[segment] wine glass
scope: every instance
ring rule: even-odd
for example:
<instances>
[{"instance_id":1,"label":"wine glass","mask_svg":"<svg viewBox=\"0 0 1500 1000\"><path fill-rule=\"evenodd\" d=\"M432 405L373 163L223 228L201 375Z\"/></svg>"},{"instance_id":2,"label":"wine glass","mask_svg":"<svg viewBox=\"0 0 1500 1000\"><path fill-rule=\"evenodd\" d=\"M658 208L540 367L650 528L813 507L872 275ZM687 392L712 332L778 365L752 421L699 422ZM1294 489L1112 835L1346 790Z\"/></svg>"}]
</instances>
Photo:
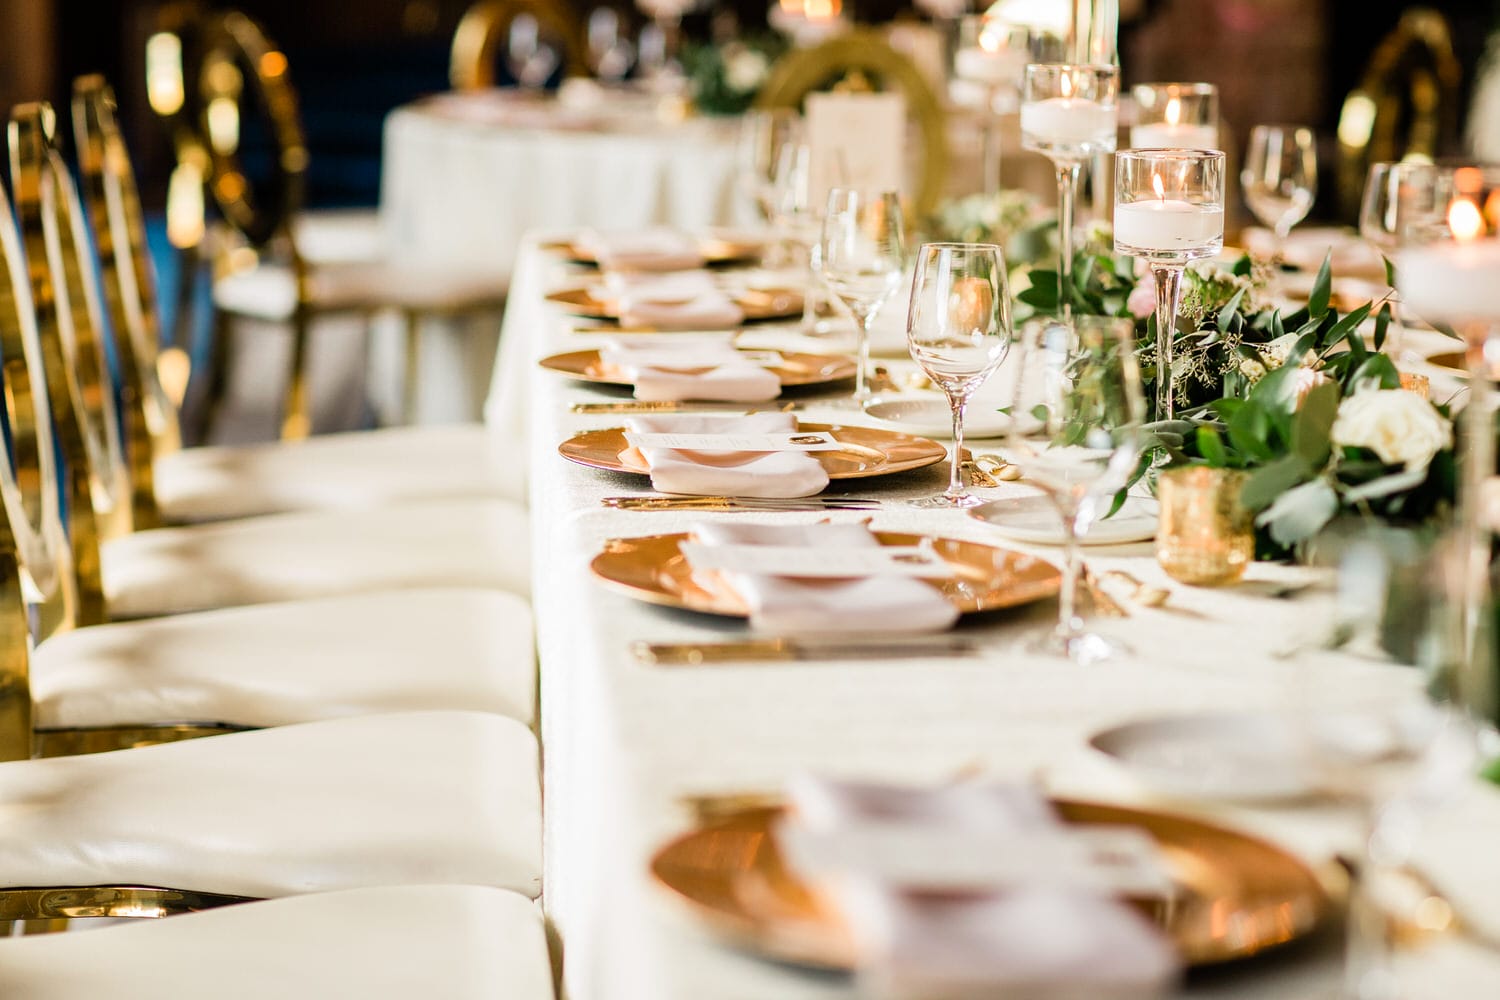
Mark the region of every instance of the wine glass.
<instances>
[{"instance_id":1,"label":"wine glass","mask_svg":"<svg viewBox=\"0 0 1500 1000\"><path fill-rule=\"evenodd\" d=\"M587 23L587 57L590 69L598 79L613 82L623 80L632 66L635 48L625 36L620 13L612 7L602 6L591 11Z\"/></svg>"},{"instance_id":2,"label":"wine glass","mask_svg":"<svg viewBox=\"0 0 1500 1000\"><path fill-rule=\"evenodd\" d=\"M1299 126L1258 125L1252 130L1241 175L1241 183L1248 206L1259 221L1275 234L1275 262L1279 263L1283 256L1285 243L1293 227L1305 218L1315 201L1317 188L1317 161L1315 137L1311 129Z\"/></svg>"},{"instance_id":3,"label":"wine glass","mask_svg":"<svg viewBox=\"0 0 1500 1000\"><path fill-rule=\"evenodd\" d=\"M1442 222L1445 207L1442 182L1443 170L1433 164L1384 162L1371 164L1362 199L1359 221L1359 234L1388 260L1393 260L1395 255L1410 239ZM1399 357L1401 325L1399 297L1393 296L1390 301L1391 323L1386 345L1387 353Z\"/></svg>"},{"instance_id":4,"label":"wine glass","mask_svg":"<svg viewBox=\"0 0 1500 1000\"><path fill-rule=\"evenodd\" d=\"M998 367L1010 349L1012 332L1006 263L1001 247L989 244L939 243L922 245L915 271L907 321L907 336L910 353L925 374L946 393L952 412L954 444L947 492L913 501L914 506L925 508L967 508L983 502L965 491L961 475L964 411L970 398Z\"/></svg>"},{"instance_id":5,"label":"wine glass","mask_svg":"<svg viewBox=\"0 0 1500 1000\"><path fill-rule=\"evenodd\" d=\"M856 322L857 375L853 403L862 408L870 399L870 327L882 306L894 295L903 278L906 256L900 195L893 191L867 192L837 187L830 191L818 246L818 268L825 285L849 310Z\"/></svg>"},{"instance_id":6,"label":"wine glass","mask_svg":"<svg viewBox=\"0 0 1500 1000\"><path fill-rule=\"evenodd\" d=\"M1057 173L1059 258L1058 297L1060 312L1065 320L1072 315L1073 215L1081 164L1100 153L1112 152L1116 145L1119 74L1117 67L1061 64L1030 64L1025 71L1020 121L1024 148L1044 153L1053 161Z\"/></svg>"},{"instance_id":7,"label":"wine glass","mask_svg":"<svg viewBox=\"0 0 1500 1000\"><path fill-rule=\"evenodd\" d=\"M777 178L779 161L783 150L790 144L795 144L800 137L801 121L795 112L787 109L751 109L741 117L737 139L736 156L737 183L740 191L767 224L774 223L776 216Z\"/></svg>"},{"instance_id":8,"label":"wine glass","mask_svg":"<svg viewBox=\"0 0 1500 1000\"><path fill-rule=\"evenodd\" d=\"M1072 326L1049 319L1031 322L1023 331L1020 358L1015 370L1004 458L1021 470L1024 480L1046 494L1060 514L1063 526L1065 563L1058 624L1039 644L1040 650L1085 664L1103 660L1124 651L1117 642L1086 630L1075 606L1081 567L1078 538L1094 520L1107 512L1116 493L1126 487L1140 460L1145 412L1130 319L1075 315Z\"/></svg>"},{"instance_id":9,"label":"wine glass","mask_svg":"<svg viewBox=\"0 0 1500 1000\"><path fill-rule=\"evenodd\" d=\"M512 20L507 38L506 55L506 66L512 76L523 89L535 90L544 86L559 66L559 55L555 48L542 39L538 21L532 14L522 12Z\"/></svg>"}]
</instances>

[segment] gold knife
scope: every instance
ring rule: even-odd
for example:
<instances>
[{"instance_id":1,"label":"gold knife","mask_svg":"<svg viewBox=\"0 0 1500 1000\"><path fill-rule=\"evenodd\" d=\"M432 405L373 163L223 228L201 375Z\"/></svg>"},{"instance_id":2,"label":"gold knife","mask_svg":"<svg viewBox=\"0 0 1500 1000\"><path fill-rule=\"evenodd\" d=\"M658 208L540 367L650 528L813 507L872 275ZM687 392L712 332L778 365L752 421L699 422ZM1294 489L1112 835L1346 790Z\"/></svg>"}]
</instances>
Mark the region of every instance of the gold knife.
<instances>
[{"instance_id":1,"label":"gold knife","mask_svg":"<svg viewBox=\"0 0 1500 1000\"><path fill-rule=\"evenodd\" d=\"M684 643L654 643L641 641L631 644L632 654L640 661L659 666L704 666L732 663L838 660L881 660L928 657L969 657L979 654L979 647L973 640L949 636L925 636L880 639L812 638L803 639L771 638L721 642Z\"/></svg>"}]
</instances>

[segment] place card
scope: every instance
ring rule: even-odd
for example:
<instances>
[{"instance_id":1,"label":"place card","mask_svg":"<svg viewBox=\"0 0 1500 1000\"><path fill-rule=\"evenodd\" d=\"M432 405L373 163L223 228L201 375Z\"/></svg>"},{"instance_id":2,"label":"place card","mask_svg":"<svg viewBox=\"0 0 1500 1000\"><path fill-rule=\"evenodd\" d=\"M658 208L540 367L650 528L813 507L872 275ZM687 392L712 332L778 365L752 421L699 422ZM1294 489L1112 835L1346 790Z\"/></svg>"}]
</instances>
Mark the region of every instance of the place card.
<instances>
[{"instance_id":1,"label":"place card","mask_svg":"<svg viewBox=\"0 0 1500 1000\"><path fill-rule=\"evenodd\" d=\"M958 577L958 570L927 546L816 547L798 546L711 544L684 541L679 548L695 570L728 571L760 575L808 578L858 578L876 576L895 576L928 579L949 579Z\"/></svg>"},{"instance_id":2,"label":"place card","mask_svg":"<svg viewBox=\"0 0 1500 1000\"><path fill-rule=\"evenodd\" d=\"M904 96L898 93L813 93L805 101L810 163L809 193L812 204L820 214L833 187L846 187L866 191L900 191L904 185L906 108Z\"/></svg>"},{"instance_id":3,"label":"place card","mask_svg":"<svg viewBox=\"0 0 1500 1000\"><path fill-rule=\"evenodd\" d=\"M1171 874L1152 836L1139 828L1120 826L1057 827L1002 832L945 828L914 829L909 825L870 823L828 832L814 832L787 821L776 828L778 847L796 870L812 877L859 875L905 889L928 892L980 892L1025 887L1068 888L1110 895L1163 899L1176 894Z\"/></svg>"},{"instance_id":4,"label":"place card","mask_svg":"<svg viewBox=\"0 0 1500 1000\"><path fill-rule=\"evenodd\" d=\"M628 432L624 435L628 444L642 451L653 449L724 452L804 452L844 450L845 446L828 432L791 431L785 432L758 434L712 433L650 433Z\"/></svg>"}]
</instances>

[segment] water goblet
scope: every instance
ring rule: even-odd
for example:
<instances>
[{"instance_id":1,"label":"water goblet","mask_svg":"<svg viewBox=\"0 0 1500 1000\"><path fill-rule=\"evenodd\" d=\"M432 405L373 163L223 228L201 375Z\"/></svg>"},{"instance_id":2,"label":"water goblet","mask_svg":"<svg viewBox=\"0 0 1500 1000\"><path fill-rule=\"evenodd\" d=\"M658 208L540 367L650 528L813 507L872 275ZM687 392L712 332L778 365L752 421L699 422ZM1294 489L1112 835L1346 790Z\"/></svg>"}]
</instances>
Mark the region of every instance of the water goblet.
<instances>
[{"instance_id":1,"label":"water goblet","mask_svg":"<svg viewBox=\"0 0 1500 1000\"><path fill-rule=\"evenodd\" d=\"M1389 261L1409 240L1443 222L1447 203L1443 191L1443 169L1431 164L1383 162L1371 165L1362 198L1359 221L1359 234ZM1394 357L1399 357L1402 330L1399 297L1390 299L1391 319L1385 350Z\"/></svg>"},{"instance_id":2,"label":"water goblet","mask_svg":"<svg viewBox=\"0 0 1500 1000\"><path fill-rule=\"evenodd\" d=\"M1216 151L1178 149L1125 151L1117 154L1114 226L1115 251L1146 260L1156 285L1156 420L1174 418L1173 370L1174 338L1181 293L1181 278L1188 261L1215 256L1222 249L1224 222L1224 153Z\"/></svg>"},{"instance_id":3,"label":"water goblet","mask_svg":"<svg viewBox=\"0 0 1500 1000\"><path fill-rule=\"evenodd\" d=\"M1059 511L1064 531L1064 571L1058 625L1037 645L1040 650L1088 665L1123 653L1120 643L1085 629L1076 602L1081 566L1078 538L1096 518L1107 512L1115 495L1127 486L1140 461L1145 410L1130 319L1075 315L1072 325L1040 319L1025 326L1015 369L1010 410L1011 423L1002 454L1021 471L1025 482L1043 491Z\"/></svg>"},{"instance_id":4,"label":"water goblet","mask_svg":"<svg viewBox=\"0 0 1500 1000\"><path fill-rule=\"evenodd\" d=\"M1293 227L1305 218L1315 201L1317 189L1317 160L1315 135L1311 129L1299 126L1258 125L1252 130L1241 174L1241 184L1247 204L1258 220L1273 231L1275 238L1274 263L1279 264L1283 256L1285 243Z\"/></svg>"},{"instance_id":5,"label":"water goblet","mask_svg":"<svg viewBox=\"0 0 1500 1000\"><path fill-rule=\"evenodd\" d=\"M1011 348L1012 334L1006 264L1001 248L988 244L937 243L921 246L915 271L907 321L907 336L910 353L924 373L945 392L951 408L954 442L948 490L942 494L913 501L915 507L948 509L972 507L983 501L967 493L961 476L964 408L976 390L993 374Z\"/></svg>"},{"instance_id":6,"label":"water goblet","mask_svg":"<svg viewBox=\"0 0 1500 1000\"><path fill-rule=\"evenodd\" d=\"M857 375L853 403L862 408L870 399L870 328L881 307L894 295L903 278L906 256L902 211L898 195L894 190L870 193L836 187L830 191L818 246L817 260L819 272L827 288L846 306L856 322Z\"/></svg>"},{"instance_id":7,"label":"water goblet","mask_svg":"<svg viewBox=\"0 0 1500 1000\"><path fill-rule=\"evenodd\" d=\"M1073 219L1080 165L1100 153L1112 152L1116 147L1118 79L1117 67L1064 64L1032 64L1025 69L1020 121L1024 148L1046 154L1056 167L1058 188L1058 230L1059 246L1058 299L1060 312L1065 320L1072 315Z\"/></svg>"}]
</instances>

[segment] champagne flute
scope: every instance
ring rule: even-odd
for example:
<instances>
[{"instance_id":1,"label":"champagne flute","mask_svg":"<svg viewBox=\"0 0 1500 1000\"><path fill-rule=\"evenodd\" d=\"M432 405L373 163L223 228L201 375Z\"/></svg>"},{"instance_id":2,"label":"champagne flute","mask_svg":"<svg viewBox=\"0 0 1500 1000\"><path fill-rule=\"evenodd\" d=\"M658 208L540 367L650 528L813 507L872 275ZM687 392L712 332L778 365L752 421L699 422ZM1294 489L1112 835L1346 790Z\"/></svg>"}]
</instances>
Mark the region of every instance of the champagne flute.
<instances>
[{"instance_id":1,"label":"champagne flute","mask_svg":"<svg viewBox=\"0 0 1500 1000\"><path fill-rule=\"evenodd\" d=\"M870 327L882 306L893 296L903 280L906 257L901 204L895 191L867 193L843 187L830 190L818 248L818 266L825 285L849 310L856 322L857 375L853 403L862 408L870 399Z\"/></svg>"},{"instance_id":2,"label":"champagne flute","mask_svg":"<svg viewBox=\"0 0 1500 1000\"><path fill-rule=\"evenodd\" d=\"M1115 641L1086 630L1075 606L1081 567L1078 539L1092 521L1108 511L1114 495L1126 486L1142 455L1141 428L1146 415L1130 320L1110 317L1075 316L1071 326L1055 321L1034 321L1023 330L1020 360L1016 363L1005 458L1021 470L1025 481L1043 491L1057 508L1063 523L1065 564L1058 625L1039 644L1040 650L1084 664L1101 661L1124 651Z\"/></svg>"},{"instance_id":3,"label":"champagne flute","mask_svg":"<svg viewBox=\"0 0 1500 1000\"><path fill-rule=\"evenodd\" d=\"M911 355L926 375L946 393L952 412L954 444L947 492L913 501L913 507L950 509L976 506L983 501L966 492L961 475L964 412L970 397L998 368L1011 346L1012 332L1006 265L1002 249L992 244L939 243L922 245L915 271L907 322L907 337Z\"/></svg>"},{"instance_id":4,"label":"champagne flute","mask_svg":"<svg viewBox=\"0 0 1500 1000\"><path fill-rule=\"evenodd\" d=\"M1311 129L1299 126L1258 125L1252 130L1241 175L1241 181L1247 204L1258 220L1273 231L1275 238L1274 262L1279 263L1284 255L1285 243L1293 227L1305 218L1315 201L1317 189L1317 161L1315 137Z\"/></svg>"}]
</instances>

